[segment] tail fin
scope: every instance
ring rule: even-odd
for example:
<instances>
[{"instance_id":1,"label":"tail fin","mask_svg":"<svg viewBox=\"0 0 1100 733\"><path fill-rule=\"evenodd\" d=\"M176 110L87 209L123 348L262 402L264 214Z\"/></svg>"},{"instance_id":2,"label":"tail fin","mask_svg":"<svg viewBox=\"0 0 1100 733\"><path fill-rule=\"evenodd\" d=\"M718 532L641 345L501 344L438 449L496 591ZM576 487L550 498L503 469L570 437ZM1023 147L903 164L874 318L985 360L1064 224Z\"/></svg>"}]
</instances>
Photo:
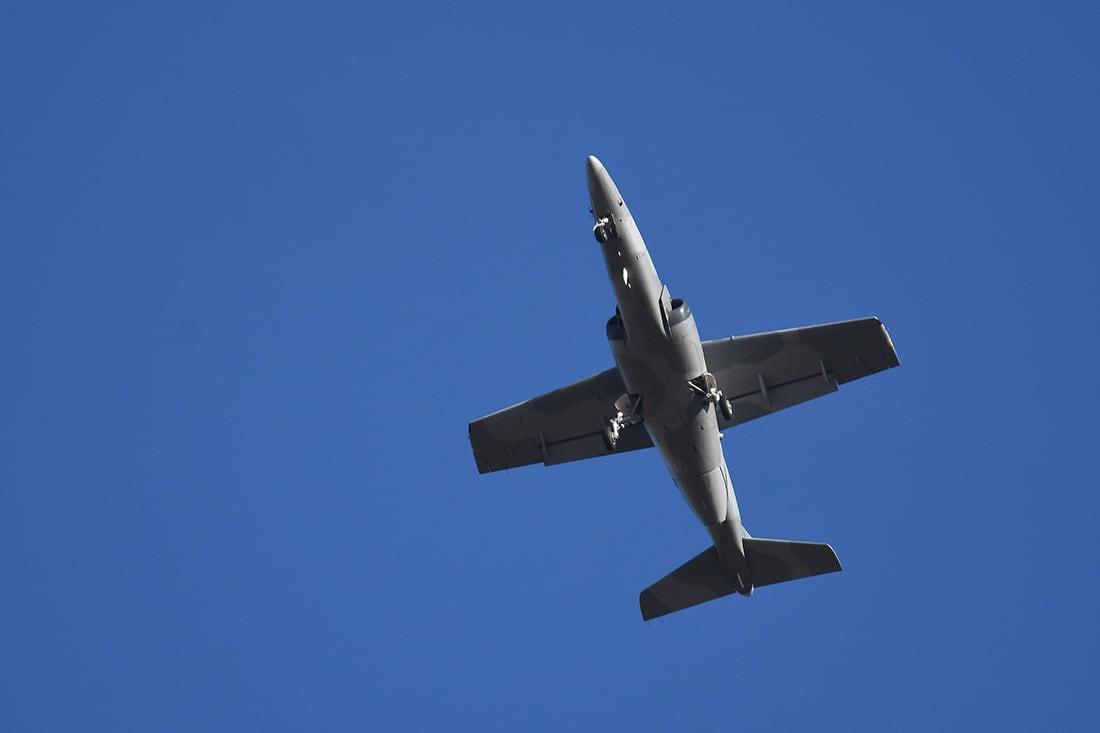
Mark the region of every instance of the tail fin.
<instances>
[{"instance_id":1,"label":"tail fin","mask_svg":"<svg viewBox=\"0 0 1100 733\"><path fill-rule=\"evenodd\" d=\"M639 599L643 619L648 620L712 600L735 592L735 588L721 563L716 549L712 546L642 592ZM830 546L826 544L750 538L744 537L743 544L754 587L758 587L841 570L839 560Z\"/></svg>"}]
</instances>

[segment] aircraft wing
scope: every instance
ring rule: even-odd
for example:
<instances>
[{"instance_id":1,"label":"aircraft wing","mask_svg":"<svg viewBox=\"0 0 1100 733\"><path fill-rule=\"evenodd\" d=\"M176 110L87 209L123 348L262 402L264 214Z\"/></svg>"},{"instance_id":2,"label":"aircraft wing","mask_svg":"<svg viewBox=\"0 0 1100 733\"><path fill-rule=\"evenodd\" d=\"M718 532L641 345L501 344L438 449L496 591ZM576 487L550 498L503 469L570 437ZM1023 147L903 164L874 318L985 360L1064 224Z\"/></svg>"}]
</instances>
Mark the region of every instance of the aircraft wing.
<instances>
[{"instance_id":1,"label":"aircraft wing","mask_svg":"<svg viewBox=\"0 0 1100 733\"><path fill-rule=\"evenodd\" d=\"M837 390L839 385L898 365L899 361L891 340L881 321L874 317L848 321L703 342L703 349L708 371L715 375L718 386L732 403L734 419L726 420L719 415L721 429L743 423Z\"/></svg>"},{"instance_id":2,"label":"aircraft wing","mask_svg":"<svg viewBox=\"0 0 1100 733\"><path fill-rule=\"evenodd\" d=\"M483 473L535 463L551 465L609 454L604 444L602 432L604 421L615 414L614 401L626 392L618 369L611 368L590 377L476 420L469 424L469 438L479 472ZM643 425L637 424L622 429L615 453L651 447L652 443Z\"/></svg>"}]
</instances>

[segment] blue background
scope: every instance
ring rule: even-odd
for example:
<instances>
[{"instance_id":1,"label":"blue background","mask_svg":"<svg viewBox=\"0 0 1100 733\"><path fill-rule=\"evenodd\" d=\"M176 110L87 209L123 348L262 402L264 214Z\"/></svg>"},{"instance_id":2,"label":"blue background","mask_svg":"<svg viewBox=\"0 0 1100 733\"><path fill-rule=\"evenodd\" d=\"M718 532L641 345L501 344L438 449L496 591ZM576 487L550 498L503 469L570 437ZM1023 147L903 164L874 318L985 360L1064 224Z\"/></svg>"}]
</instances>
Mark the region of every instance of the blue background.
<instances>
[{"instance_id":1,"label":"blue background","mask_svg":"<svg viewBox=\"0 0 1100 733\"><path fill-rule=\"evenodd\" d=\"M0 728L6 731L386 730L431 729L1095 730L1100 727L1096 477L1100 159L1100 14L1095 3L680 3L424 4L318 3L315 7L235 2L194 5L10 3L0 13L0 453ZM584 158L599 155L631 205L665 283L692 305L704 339L877 314L891 329L903 366L727 434L725 446L746 526L757 536L832 542L845 572L722 600L647 624L639 619L637 592L704 548L707 539L654 452L478 476L466 437L467 421L610 366L603 326L614 305L587 213Z\"/></svg>"}]
</instances>

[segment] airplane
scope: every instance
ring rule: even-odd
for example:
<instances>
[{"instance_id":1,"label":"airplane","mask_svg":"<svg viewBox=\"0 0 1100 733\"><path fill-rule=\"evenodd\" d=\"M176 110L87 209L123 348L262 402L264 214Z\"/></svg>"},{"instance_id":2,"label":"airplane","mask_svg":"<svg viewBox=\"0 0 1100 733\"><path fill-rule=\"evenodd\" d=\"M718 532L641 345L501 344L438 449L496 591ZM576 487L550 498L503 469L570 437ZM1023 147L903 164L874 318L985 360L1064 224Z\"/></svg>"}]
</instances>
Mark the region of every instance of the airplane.
<instances>
[{"instance_id":1,"label":"airplane","mask_svg":"<svg viewBox=\"0 0 1100 733\"><path fill-rule=\"evenodd\" d=\"M659 277L630 210L601 161L589 155L586 167L594 236L600 246L617 303L614 315L607 321L606 332L615 366L559 389L470 422L469 438L479 474L537 463L552 465L656 446L684 498L709 533L711 546L641 592L638 603L646 621L731 594L751 595L754 588L842 570L839 560L829 544L754 538L744 529L722 448L723 430L838 390L838 385L900 365L886 327L875 317L701 342L691 309L683 299L673 298Z\"/></svg>"}]
</instances>

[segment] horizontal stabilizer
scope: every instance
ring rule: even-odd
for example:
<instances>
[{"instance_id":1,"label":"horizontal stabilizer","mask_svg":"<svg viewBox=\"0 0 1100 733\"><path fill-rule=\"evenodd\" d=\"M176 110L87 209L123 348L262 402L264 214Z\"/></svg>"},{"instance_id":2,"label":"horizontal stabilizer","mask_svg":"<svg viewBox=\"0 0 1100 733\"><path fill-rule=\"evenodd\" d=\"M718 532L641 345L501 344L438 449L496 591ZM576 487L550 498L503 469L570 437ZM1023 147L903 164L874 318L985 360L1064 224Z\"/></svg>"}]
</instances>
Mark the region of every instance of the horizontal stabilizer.
<instances>
[{"instance_id":1,"label":"horizontal stabilizer","mask_svg":"<svg viewBox=\"0 0 1100 733\"><path fill-rule=\"evenodd\" d=\"M721 563L716 549L712 546L642 592L639 599L643 619L649 620L734 593L736 589ZM841 570L841 565L834 551L828 544L752 538L744 535L743 544L754 588Z\"/></svg>"},{"instance_id":2,"label":"horizontal stabilizer","mask_svg":"<svg viewBox=\"0 0 1100 733\"><path fill-rule=\"evenodd\" d=\"M648 620L712 600L733 593L735 589L722 566L716 549L712 546L640 593L640 605L643 619Z\"/></svg>"},{"instance_id":3,"label":"horizontal stabilizer","mask_svg":"<svg viewBox=\"0 0 1100 733\"><path fill-rule=\"evenodd\" d=\"M745 538L742 540L754 587L758 587L842 570L836 554L828 544L766 539Z\"/></svg>"}]
</instances>

